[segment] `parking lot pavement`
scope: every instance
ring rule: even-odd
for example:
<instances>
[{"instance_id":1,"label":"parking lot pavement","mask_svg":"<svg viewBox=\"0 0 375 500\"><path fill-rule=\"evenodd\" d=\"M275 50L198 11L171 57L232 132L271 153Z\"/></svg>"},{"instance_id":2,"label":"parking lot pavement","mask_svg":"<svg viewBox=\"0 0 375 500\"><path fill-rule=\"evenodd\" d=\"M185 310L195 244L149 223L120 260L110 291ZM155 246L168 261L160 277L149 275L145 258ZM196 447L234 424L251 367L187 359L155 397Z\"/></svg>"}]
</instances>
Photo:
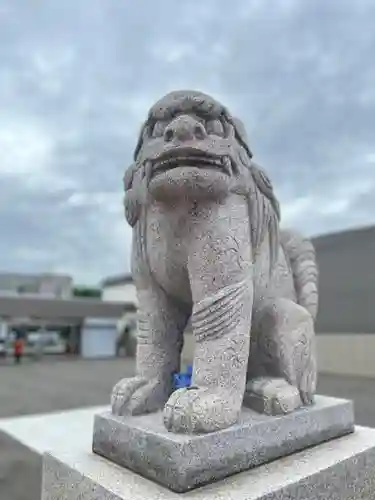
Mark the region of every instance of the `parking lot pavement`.
<instances>
[{"instance_id":1,"label":"parking lot pavement","mask_svg":"<svg viewBox=\"0 0 375 500\"><path fill-rule=\"evenodd\" d=\"M108 404L111 387L122 377L130 376L134 371L134 362L125 360L97 361L75 360L44 358L42 362L36 363L26 358L21 366L14 366L11 360L0 362L0 418L31 414L52 412L66 409ZM0 500L40 500L41 472L41 457L0 431Z\"/></svg>"},{"instance_id":2,"label":"parking lot pavement","mask_svg":"<svg viewBox=\"0 0 375 500\"><path fill-rule=\"evenodd\" d=\"M21 415L51 412L66 409L100 405L108 403L112 386L121 378L129 376L134 372L134 362L123 359L93 361L78 359L69 360L63 359L56 361L46 357L43 361L38 363L25 360L24 364L17 366L11 364L7 366L0 366L0 418Z\"/></svg>"},{"instance_id":3,"label":"parking lot pavement","mask_svg":"<svg viewBox=\"0 0 375 500\"><path fill-rule=\"evenodd\" d=\"M92 361L84 360L59 360L45 358L38 363L28 361L20 366L13 366L12 364L0 365L0 418L31 414L54 412L60 410L108 404L111 387L121 378L134 374L134 361L121 359ZM4 434L0 432L0 500L40 500L41 460L39 456ZM375 380L350 377L320 375L318 393L327 395L351 399L355 401L356 418L357 424L375 427Z\"/></svg>"}]
</instances>

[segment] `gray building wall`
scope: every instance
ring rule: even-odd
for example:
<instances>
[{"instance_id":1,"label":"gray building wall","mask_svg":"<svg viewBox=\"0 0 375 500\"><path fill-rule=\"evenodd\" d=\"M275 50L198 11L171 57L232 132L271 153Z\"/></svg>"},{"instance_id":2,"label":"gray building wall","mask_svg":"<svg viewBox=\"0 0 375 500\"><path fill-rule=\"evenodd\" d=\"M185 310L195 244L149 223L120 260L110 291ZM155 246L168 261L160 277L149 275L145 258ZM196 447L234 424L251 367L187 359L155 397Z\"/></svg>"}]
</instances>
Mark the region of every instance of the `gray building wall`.
<instances>
[{"instance_id":1,"label":"gray building wall","mask_svg":"<svg viewBox=\"0 0 375 500\"><path fill-rule=\"evenodd\" d=\"M313 239L316 251L320 274L319 283L320 298L319 303L319 310L316 327L318 332L327 333L375 333L375 268L374 264L375 254L375 226L340 233L321 236Z\"/></svg>"}]
</instances>

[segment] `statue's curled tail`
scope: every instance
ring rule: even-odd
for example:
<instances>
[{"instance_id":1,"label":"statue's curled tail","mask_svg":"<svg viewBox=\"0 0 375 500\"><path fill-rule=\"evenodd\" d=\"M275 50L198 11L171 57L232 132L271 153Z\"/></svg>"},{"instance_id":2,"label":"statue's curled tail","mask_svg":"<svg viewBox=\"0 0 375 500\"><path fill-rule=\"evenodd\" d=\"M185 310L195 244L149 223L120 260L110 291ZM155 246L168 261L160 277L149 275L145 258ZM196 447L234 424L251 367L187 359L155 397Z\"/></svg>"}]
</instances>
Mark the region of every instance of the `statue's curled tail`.
<instances>
[{"instance_id":1,"label":"statue's curled tail","mask_svg":"<svg viewBox=\"0 0 375 500\"><path fill-rule=\"evenodd\" d=\"M318 269L316 261L315 250L312 243L309 238L304 237L295 231L287 230L281 230L281 243L289 261L292 270L297 297L298 304L306 308L315 321L318 308Z\"/></svg>"}]
</instances>

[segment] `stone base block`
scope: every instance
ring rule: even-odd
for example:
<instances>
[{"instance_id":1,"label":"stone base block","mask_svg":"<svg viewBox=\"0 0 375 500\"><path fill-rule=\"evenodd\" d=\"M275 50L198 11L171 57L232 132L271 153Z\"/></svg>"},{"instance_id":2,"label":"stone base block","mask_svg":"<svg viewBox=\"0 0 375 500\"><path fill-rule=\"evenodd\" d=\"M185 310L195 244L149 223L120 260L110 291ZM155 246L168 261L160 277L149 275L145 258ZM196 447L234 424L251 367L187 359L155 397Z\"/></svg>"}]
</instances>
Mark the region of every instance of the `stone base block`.
<instances>
[{"instance_id":1,"label":"stone base block","mask_svg":"<svg viewBox=\"0 0 375 500\"><path fill-rule=\"evenodd\" d=\"M175 493L164 487L114 463L90 452L79 435L76 436L76 444L69 453L61 443L61 450L55 449L53 455L44 455L42 500L209 500L375 500L375 429L356 427L354 433L327 442L211 484L183 494Z\"/></svg>"},{"instance_id":2,"label":"stone base block","mask_svg":"<svg viewBox=\"0 0 375 500\"><path fill-rule=\"evenodd\" d=\"M116 417L108 413L95 416L93 439L93 451L119 465L127 468L176 492L185 492L202 485L217 481L226 477L335 438L352 432L354 428L353 406L351 401L318 396L313 406L300 409L288 415L278 416L265 416L244 407L239 422L230 428L209 434L187 435L170 433L164 427L161 414L153 414L136 417Z\"/></svg>"}]
</instances>

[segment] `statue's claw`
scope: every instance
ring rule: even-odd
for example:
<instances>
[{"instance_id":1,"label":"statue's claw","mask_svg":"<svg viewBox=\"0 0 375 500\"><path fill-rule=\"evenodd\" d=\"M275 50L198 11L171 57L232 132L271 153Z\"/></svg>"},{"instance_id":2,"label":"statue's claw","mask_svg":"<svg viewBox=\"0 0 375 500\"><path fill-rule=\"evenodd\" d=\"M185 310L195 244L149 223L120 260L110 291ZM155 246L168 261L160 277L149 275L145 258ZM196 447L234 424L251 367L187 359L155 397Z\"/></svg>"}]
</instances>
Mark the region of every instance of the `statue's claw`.
<instances>
[{"instance_id":1,"label":"statue's claw","mask_svg":"<svg viewBox=\"0 0 375 500\"><path fill-rule=\"evenodd\" d=\"M162 409L171 391L166 384L157 379L148 380L141 377L134 377L120 380L114 387L112 391L111 401L112 413L115 415L138 415L152 412Z\"/></svg>"},{"instance_id":2,"label":"statue's claw","mask_svg":"<svg viewBox=\"0 0 375 500\"><path fill-rule=\"evenodd\" d=\"M171 395L164 408L164 425L169 431L188 434L213 432L228 427L236 422L240 414L241 402L234 402L232 397L225 391L213 390L208 388L188 387L176 391Z\"/></svg>"},{"instance_id":3,"label":"statue's claw","mask_svg":"<svg viewBox=\"0 0 375 500\"><path fill-rule=\"evenodd\" d=\"M130 399L136 391L147 383L147 380L141 377L134 377L132 378L126 378L122 379L113 387L111 395L111 403L112 413L115 415L123 415L126 411L126 407L128 404Z\"/></svg>"}]
</instances>

